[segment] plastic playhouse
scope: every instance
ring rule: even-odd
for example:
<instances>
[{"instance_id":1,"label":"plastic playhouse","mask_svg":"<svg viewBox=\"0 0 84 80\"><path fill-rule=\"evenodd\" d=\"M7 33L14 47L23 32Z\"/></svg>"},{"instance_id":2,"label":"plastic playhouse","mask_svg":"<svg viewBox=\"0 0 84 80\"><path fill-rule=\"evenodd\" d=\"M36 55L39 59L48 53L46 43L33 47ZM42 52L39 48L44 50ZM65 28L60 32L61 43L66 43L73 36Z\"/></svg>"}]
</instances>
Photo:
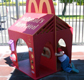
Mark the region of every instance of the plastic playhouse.
<instances>
[{"instance_id":1,"label":"plastic playhouse","mask_svg":"<svg viewBox=\"0 0 84 80\"><path fill-rule=\"evenodd\" d=\"M71 61L71 57L72 39L72 34L73 28L71 27L66 23L55 15L54 5L53 4L52 0L27 0L26 5L26 13L18 20L8 29L9 35L9 44L11 48L11 53L10 57L13 63L13 67L14 66L19 70L21 71L35 80L46 76L61 70L60 62L58 61L56 56L55 55L56 49L56 45L61 38L65 41L66 45L67 46L62 48L69 57ZM23 39L26 43L29 49L29 59L24 60L22 61L18 61L17 53L16 49L17 45L17 42L19 38ZM48 50L49 48L49 55L48 57L43 54L42 54L44 46L45 48L46 46ZM19 64L21 65L18 65Z\"/></svg>"}]
</instances>

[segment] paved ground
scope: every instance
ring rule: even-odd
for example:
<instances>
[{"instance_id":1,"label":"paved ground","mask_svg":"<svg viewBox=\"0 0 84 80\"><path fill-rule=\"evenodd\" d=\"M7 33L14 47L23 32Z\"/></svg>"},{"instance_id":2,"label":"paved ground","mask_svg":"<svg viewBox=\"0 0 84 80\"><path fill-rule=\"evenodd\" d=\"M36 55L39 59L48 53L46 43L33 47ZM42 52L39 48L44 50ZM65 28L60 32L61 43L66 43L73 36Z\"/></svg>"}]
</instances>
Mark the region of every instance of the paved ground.
<instances>
[{"instance_id":1,"label":"paved ground","mask_svg":"<svg viewBox=\"0 0 84 80\"><path fill-rule=\"evenodd\" d=\"M67 73L63 71L58 72L48 76L41 79L39 80L84 80L84 49L83 51L84 46L73 46L72 49L72 61L77 69L80 71L79 74L73 73ZM16 69L10 65L12 63L9 57L10 53L9 48L8 46L0 46L0 80L34 80L32 79L28 76Z\"/></svg>"}]
</instances>

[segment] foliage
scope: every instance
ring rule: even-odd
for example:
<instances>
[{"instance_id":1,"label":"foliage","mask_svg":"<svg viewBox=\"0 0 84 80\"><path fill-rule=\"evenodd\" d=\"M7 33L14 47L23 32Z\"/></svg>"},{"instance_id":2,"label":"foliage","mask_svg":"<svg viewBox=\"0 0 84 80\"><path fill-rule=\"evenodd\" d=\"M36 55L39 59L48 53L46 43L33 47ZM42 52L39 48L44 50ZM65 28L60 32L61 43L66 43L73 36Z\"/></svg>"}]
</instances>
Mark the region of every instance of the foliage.
<instances>
[{"instance_id":1,"label":"foliage","mask_svg":"<svg viewBox=\"0 0 84 80\"><path fill-rule=\"evenodd\" d=\"M76 3L77 1L77 5L84 5L84 0L75 0Z\"/></svg>"},{"instance_id":2,"label":"foliage","mask_svg":"<svg viewBox=\"0 0 84 80\"><path fill-rule=\"evenodd\" d=\"M15 5L15 2L2 2L4 3L0 3L0 6L4 5L3 6L5 5L6 6L11 6Z\"/></svg>"},{"instance_id":3,"label":"foliage","mask_svg":"<svg viewBox=\"0 0 84 80\"><path fill-rule=\"evenodd\" d=\"M26 2L19 2L19 5L26 5Z\"/></svg>"},{"instance_id":4,"label":"foliage","mask_svg":"<svg viewBox=\"0 0 84 80\"><path fill-rule=\"evenodd\" d=\"M10 2L12 0L4 0L4 2Z\"/></svg>"},{"instance_id":5,"label":"foliage","mask_svg":"<svg viewBox=\"0 0 84 80\"><path fill-rule=\"evenodd\" d=\"M84 0L74 0L75 2L80 3L80 2L83 3L84 1Z\"/></svg>"},{"instance_id":6,"label":"foliage","mask_svg":"<svg viewBox=\"0 0 84 80\"><path fill-rule=\"evenodd\" d=\"M4 3L0 3L0 6L4 5L8 6L10 6L8 5L13 6L17 4L14 2L2 2ZM20 7L21 6L26 5L26 2L19 2ZM55 5L57 5L57 3L55 2L52 3Z\"/></svg>"},{"instance_id":7,"label":"foliage","mask_svg":"<svg viewBox=\"0 0 84 80\"><path fill-rule=\"evenodd\" d=\"M79 5L83 5L84 4L84 0L60 0L61 3L69 3L76 2L78 6Z\"/></svg>"},{"instance_id":8,"label":"foliage","mask_svg":"<svg viewBox=\"0 0 84 80\"><path fill-rule=\"evenodd\" d=\"M77 3L77 5L84 5L84 3Z\"/></svg>"},{"instance_id":9,"label":"foliage","mask_svg":"<svg viewBox=\"0 0 84 80\"><path fill-rule=\"evenodd\" d=\"M55 5L57 5L57 3L55 2L52 3Z\"/></svg>"},{"instance_id":10,"label":"foliage","mask_svg":"<svg viewBox=\"0 0 84 80\"><path fill-rule=\"evenodd\" d=\"M84 0L64 0L60 0L61 3L65 3L65 1L67 1L67 3L72 3L73 1L78 3L76 4L78 5L84 5L83 1L84 3ZM9 6L9 5L12 6L16 5L15 2L8 2L12 0L3 0L7 2L0 3L0 6L4 5ZM20 6L25 5L26 5L26 2L19 2L19 4ZM55 5L57 5L57 3L55 2L52 3ZM52 0L54 1L56 0Z\"/></svg>"},{"instance_id":11,"label":"foliage","mask_svg":"<svg viewBox=\"0 0 84 80\"><path fill-rule=\"evenodd\" d=\"M7 6L15 6L17 4L14 2L2 2L4 3L0 3L0 6L4 5ZM19 4L20 6L25 5L26 5L26 2L19 2Z\"/></svg>"},{"instance_id":12,"label":"foliage","mask_svg":"<svg viewBox=\"0 0 84 80\"><path fill-rule=\"evenodd\" d=\"M61 3L72 3L74 1L72 0L60 0Z\"/></svg>"}]
</instances>

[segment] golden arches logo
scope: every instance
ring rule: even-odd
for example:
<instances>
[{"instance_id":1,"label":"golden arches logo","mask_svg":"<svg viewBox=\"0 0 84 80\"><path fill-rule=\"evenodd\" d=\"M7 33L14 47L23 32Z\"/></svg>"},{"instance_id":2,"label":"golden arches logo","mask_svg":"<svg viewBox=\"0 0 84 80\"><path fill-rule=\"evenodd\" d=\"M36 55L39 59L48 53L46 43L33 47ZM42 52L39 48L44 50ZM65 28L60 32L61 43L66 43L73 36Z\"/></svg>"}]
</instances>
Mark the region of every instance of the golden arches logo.
<instances>
[{"instance_id":1,"label":"golden arches logo","mask_svg":"<svg viewBox=\"0 0 84 80\"><path fill-rule=\"evenodd\" d=\"M52 13L51 10L50 4L48 0L40 0L39 7L40 8L38 8L36 0L29 0L28 8L28 12L31 12L31 4L33 3L35 8L35 12L38 13L42 13L42 12L43 5L44 1L47 7L47 11L49 15L50 14Z\"/></svg>"},{"instance_id":2,"label":"golden arches logo","mask_svg":"<svg viewBox=\"0 0 84 80\"><path fill-rule=\"evenodd\" d=\"M38 7L36 1L37 0L29 0L28 12L31 12L31 4L33 3L35 8L35 12L38 13Z\"/></svg>"}]
</instances>

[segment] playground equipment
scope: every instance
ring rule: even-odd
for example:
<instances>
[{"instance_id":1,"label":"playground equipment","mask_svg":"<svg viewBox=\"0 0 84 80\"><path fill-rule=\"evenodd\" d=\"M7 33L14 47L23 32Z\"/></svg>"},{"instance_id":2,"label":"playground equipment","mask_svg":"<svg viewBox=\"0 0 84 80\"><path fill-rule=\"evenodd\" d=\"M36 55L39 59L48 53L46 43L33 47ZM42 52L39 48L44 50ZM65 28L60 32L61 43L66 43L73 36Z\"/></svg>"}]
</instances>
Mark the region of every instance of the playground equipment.
<instances>
[{"instance_id":1,"label":"playground equipment","mask_svg":"<svg viewBox=\"0 0 84 80\"><path fill-rule=\"evenodd\" d=\"M61 38L65 41L66 45L67 46L62 48L69 57L71 61L71 56L72 38L72 34L73 28L71 27L66 23L60 19L55 15L54 6L52 0L27 0L26 7L26 13L18 20L8 29L9 35L9 44L11 48L11 55L10 57L13 63L13 67L14 65L16 68L32 78L36 80L45 76L49 75L58 71L61 70L60 62L58 61L56 56L55 55L56 50L56 46L58 42ZM17 51L16 53L17 42L19 38L23 39L26 43L29 49L29 59L28 59L21 61L18 62ZM43 49L46 48L49 50L49 53L46 57L44 53L43 55ZM20 65L20 66L18 65L19 63Z\"/></svg>"}]
</instances>

